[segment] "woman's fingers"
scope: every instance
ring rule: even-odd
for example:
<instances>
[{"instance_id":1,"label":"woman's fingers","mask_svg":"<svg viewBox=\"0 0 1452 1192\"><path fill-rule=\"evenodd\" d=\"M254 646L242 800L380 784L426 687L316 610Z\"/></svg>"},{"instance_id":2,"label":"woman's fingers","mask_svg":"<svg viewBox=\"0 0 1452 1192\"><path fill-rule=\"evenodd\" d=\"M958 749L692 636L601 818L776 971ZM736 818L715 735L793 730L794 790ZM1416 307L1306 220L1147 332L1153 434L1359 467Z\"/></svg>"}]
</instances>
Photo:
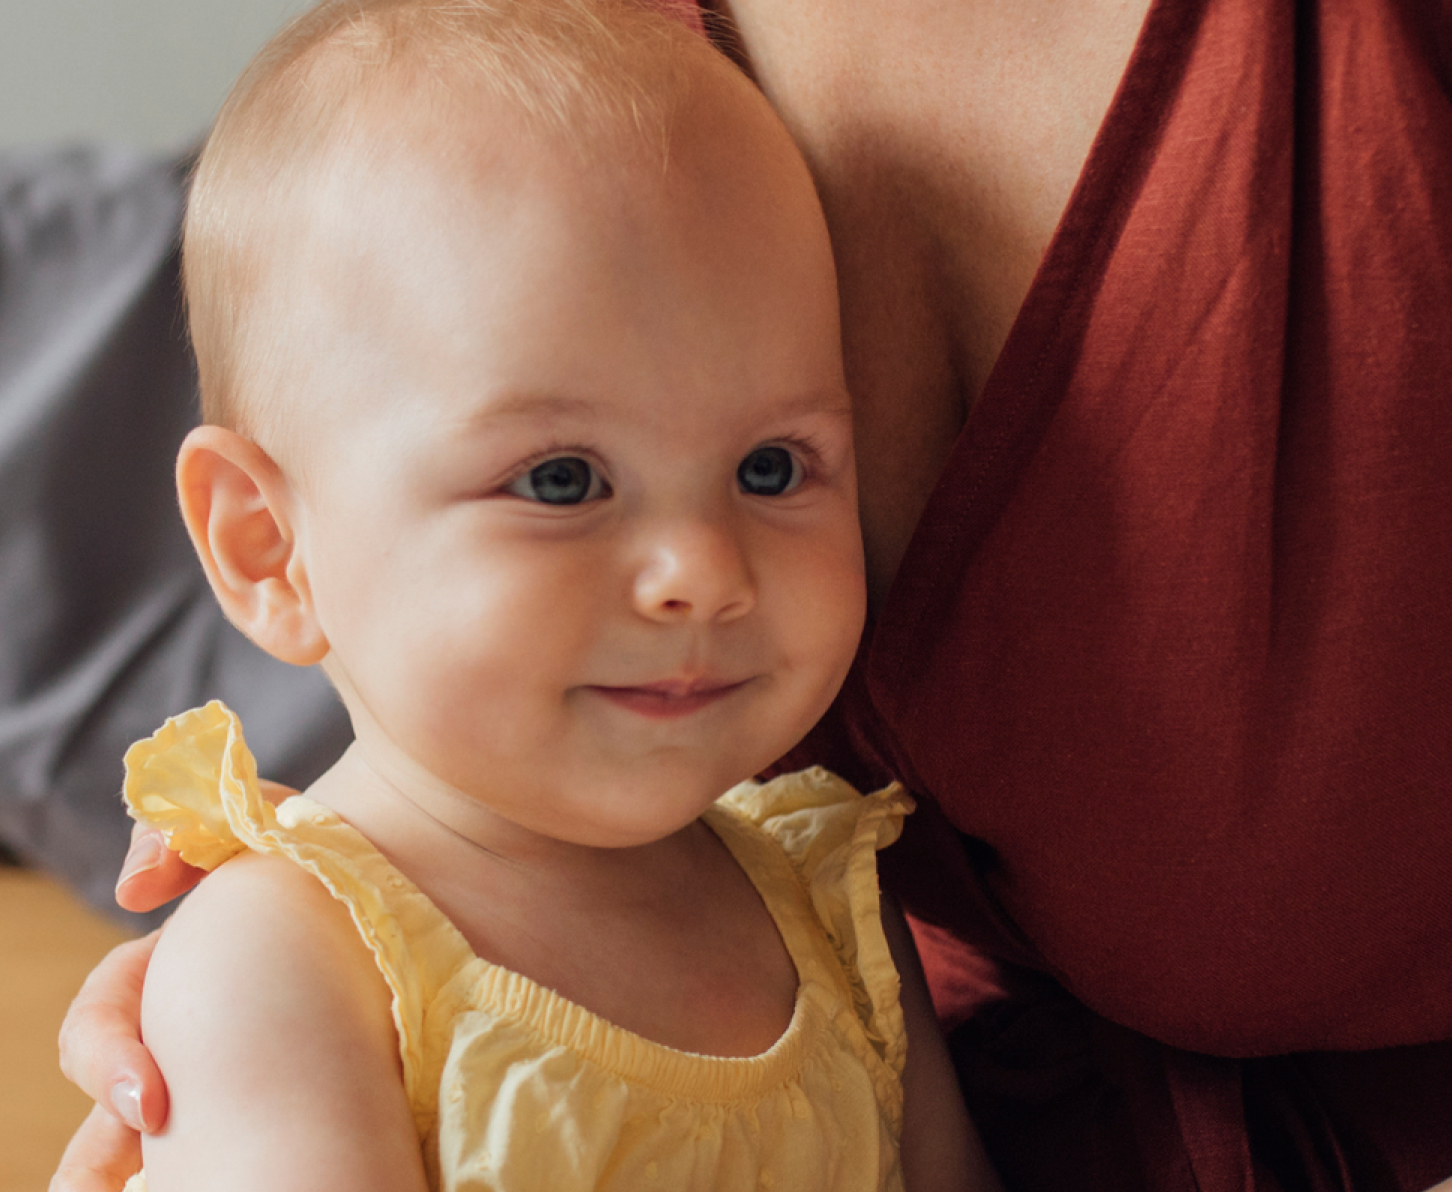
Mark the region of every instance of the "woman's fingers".
<instances>
[{"instance_id":1,"label":"woman's fingers","mask_svg":"<svg viewBox=\"0 0 1452 1192\"><path fill-rule=\"evenodd\" d=\"M138 824L133 826L131 845L117 882L115 896L119 906L135 912L150 911L186 893L200 881L203 871L190 866L168 848L160 831ZM258 782L267 801L277 804L296 792L293 788L264 779Z\"/></svg>"},{"instance_id":2,"label":"woman's fingers","mask_svg":"<svg viewBox=\"0 0 1452 1192\"><path fill-rule=\"evenodd\" d=\"M99 1105L93 1109L72 1138L50 1183L48 1192L119 1192L129 1176L141 1168L140 1135L118 1122Z\"/></svg>"},{"instance_id":3,"label":"woman's fingers","mask_svg":"<svg viewBox=\"0 0 1452 1192\"><path fill-rule=\"evenodd\" d=\"M180 857L167 848L160 831L137 825L133 828L131 845L116 886L116 900L124 909L139 912L152 910L190 890L201 878L204 872L183 862Z\"/></svg>"},{"instance_id":4,"label":"woman's fingers","mask_svg":"<svg viewBox=\"0 0 1452 1192\"><path fill-rule=\"evenodd\" d=\"M277 782L265 779L259 779L258 783L262 794L267 800L275 805L280 803L292 795L298 793L296 789Z\"/></svg>"},{"instance_id":5,"label":"woman's fingers","mask_svg":"<svg viewBox=\"0 0 1452 1192\"><path fill-rule=\"evenodd\" d=\"M163 1127L167 1114L167 1093L161 1073L140 1039L141 988L159 933L115 947L89 975L68 1010L59 1036L61 1071L102 1107L132 1129L153 1132ZM89 1147L98 1133L86 1134L76 1136ZM87 1148L82 1154L89 1159L93 1152Z\"/></svg>"}]
</instances>

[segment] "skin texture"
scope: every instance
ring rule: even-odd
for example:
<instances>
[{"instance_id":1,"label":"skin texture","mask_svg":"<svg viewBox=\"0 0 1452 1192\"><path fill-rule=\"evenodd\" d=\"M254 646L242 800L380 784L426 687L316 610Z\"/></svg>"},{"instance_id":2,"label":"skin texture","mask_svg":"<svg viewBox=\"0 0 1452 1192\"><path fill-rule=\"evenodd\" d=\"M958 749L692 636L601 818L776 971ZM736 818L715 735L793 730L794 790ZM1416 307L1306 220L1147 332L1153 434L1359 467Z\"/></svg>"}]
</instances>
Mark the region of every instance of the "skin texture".
<instances>
[{"instance_id":1,"label":"skin texture","mask_svg":"<svg viewBox=\"0 0 1452 1192\"><path fill-rule=\"evenodd\" d=\"M825 209L838 267L846 368L859 440L858 471L869 593L882 600L955 436L1002 347L1126 64L1148 0L1086 0L1077 4L866 0L846 7L817 0L734 0L722 6L737 24L755 76L805 153ZM113 958L77 998L62 1034L67 1070L100 1103L110 1105L112 1088L130 1083L144 1089L148 1123L165 1112L165 1094L136 1038L135 1018L117 1014L111 993L144 971L146 954L132 950ZM78 1134L54 1187L60 1192L116 1187L116 1131L99 1111ZM123 873L117 900L133 909L148 909L181 892L197 878L168 853L154 865L142 858Z\"/></svg>"},{"instance_id":2,"label":"skin texture","mask_svg":"<svg viewBox=\"0 0 1452 1192\"><path fill-rule=\"evenodd\" d=\"M755 889L699 817L722 791L777 759L821 716L847 672L865 608L848 399L841 371L836 295L828 239L807 171L761 97L703 51L704 72L672 146L669 167L620 143L587 172L569 149L495 119L444 139L375 112L381 141L402 146L386 169L335 170L306 196L296 242L280 245L271 284L306 294L290 332L310 345L301 404L265 444L213 425L192 432L177 462L182 511L208 577L229 618L278 658L325 666L353 716L357 743L308 793L360 828L454 921L474 949L645 1038L695 1053L748 1057L768 1050L788 1027L796 994L796 971ZM421 1159L399 1073L387 990L345 912L307 875L285 862L250 856L227 865L183 904L151 957L142 1002L142 1032L172 1096L167 1125L142 1143L151 1192L207 1187L407 1192L424 1186ZM907 934L899 927L912 1046L905 1085L925 1125L912 1129L914 1189L993 1187L952 1078ZM568 504L543 499L552 462L585 478ZM753 461L777 478L761 491L742 478Z\"/></svg>"}]
</instances>

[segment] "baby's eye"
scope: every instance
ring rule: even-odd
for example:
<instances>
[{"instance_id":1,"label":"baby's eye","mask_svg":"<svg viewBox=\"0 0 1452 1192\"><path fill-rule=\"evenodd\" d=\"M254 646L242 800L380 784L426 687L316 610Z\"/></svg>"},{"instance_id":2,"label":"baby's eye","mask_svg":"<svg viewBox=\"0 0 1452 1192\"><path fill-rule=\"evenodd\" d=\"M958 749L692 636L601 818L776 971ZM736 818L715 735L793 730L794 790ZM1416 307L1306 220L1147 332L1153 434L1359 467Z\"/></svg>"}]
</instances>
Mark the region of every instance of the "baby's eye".
<instances>
[{"instance_id":1,"label":"baby's eye","mask_svg":"<svg viewBox=\"0 0 1452 1192\"><path fill-rule=\"evenodd\" d=\"M505 491L525 499L553 505L576 505L609 495L608 487L589 462L578 457L561 456L547 460L535 466L507 486Z\"/></svg>"},{"instance_id":2,"label":"baby's eye","mask_svg":"<svg viewBox=\"0 0 1452 1192\"><path fill-rule=\"evenodd\" d=\"M802 467L792 453L783 447L769 446L755 449L743 459L737 470L737 477L741 491L750 495L771 496L783 495L797 487L802 481Z\"/></svg>"}]
</instances>

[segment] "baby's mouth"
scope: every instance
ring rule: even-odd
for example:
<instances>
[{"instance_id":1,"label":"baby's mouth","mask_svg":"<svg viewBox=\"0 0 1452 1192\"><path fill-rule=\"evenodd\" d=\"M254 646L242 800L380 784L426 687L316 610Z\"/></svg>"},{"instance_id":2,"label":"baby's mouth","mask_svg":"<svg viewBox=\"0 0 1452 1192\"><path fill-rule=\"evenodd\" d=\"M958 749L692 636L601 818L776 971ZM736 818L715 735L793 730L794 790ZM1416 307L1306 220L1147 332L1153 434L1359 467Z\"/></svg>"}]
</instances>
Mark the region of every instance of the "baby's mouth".
<instances>
[{"instance_id":1,"label":"baby's mouth","mask_svg":"<svg viewBox=\"0 0 1452 1192\"><path fill-rule=\"evenodd\" d=\"M751 680L727 680L705 677L693 679L670 679L629 686L592 686L588 688L613 704L653 719L672 719L690 715L727 698L747 685Z\"/></svg>"}]
</instances>

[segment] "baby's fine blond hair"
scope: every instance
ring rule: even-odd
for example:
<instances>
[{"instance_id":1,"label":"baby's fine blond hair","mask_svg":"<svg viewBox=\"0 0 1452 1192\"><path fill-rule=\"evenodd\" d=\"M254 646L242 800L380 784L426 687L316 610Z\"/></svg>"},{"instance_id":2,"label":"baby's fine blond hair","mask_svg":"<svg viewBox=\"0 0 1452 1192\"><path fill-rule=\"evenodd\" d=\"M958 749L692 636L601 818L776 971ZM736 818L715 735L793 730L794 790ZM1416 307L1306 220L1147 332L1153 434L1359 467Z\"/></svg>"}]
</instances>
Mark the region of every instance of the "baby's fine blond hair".
<instances>
[{"instance_id":1,"label":"baby's fine blond hair","mask_svg":"<svg viewBox=\"0 0 1452 1192\"><path fill-rule=\"evenodd\" d=\"M447 122L468 118L473 104L481 121L507 113L515 125L580 149L584 168L593 147L619 152L624 141L665 161L673 121L707 46L703 38L649 6L649 0L325 0L281 31L245 70L221 110L195 170L183 230L183 276L189 327L198 362L203 419L256 437L275 414L292 346L278 343L286 318L259 314L272 278L279 232L298 213L301 188L343 161L366 163L377 149L380 119L402 105L447 133Z\"/></svg>"}]
</instances>

